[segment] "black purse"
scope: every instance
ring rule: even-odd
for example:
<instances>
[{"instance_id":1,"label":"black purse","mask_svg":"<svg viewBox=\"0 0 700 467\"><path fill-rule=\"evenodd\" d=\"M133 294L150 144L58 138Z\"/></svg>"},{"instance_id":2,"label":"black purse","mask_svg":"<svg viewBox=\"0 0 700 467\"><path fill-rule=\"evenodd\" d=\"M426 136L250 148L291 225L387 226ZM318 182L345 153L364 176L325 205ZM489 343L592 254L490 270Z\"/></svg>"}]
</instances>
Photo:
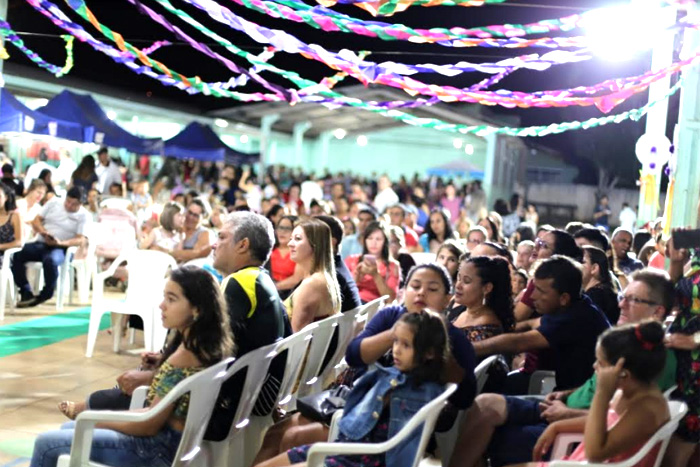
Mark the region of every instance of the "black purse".
<instances>
[{"instance_id":1,"label":"black purse","mask_svg":"<svg viewBox=\"0 0 700 467\"><path fill-rule=\"evenodd\" d=\"M297 399L297 409L301 415L308 419L326 424L330 424L333 414L338 410L344 407L346 399L351 389L344 385L340 386L313 394Z\"/></svg>"}]
</instances>

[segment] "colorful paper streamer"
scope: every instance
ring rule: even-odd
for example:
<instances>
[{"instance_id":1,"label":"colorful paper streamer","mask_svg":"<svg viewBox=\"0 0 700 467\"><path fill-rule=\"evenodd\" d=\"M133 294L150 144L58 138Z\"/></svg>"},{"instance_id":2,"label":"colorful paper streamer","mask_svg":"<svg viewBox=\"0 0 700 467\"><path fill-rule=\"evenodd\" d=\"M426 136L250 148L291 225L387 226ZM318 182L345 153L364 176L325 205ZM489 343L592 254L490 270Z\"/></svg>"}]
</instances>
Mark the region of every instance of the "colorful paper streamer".
<instances>
[{"instance_id":1,"label":"colorful paper streamer","mask_svg":"<svg viewBox=\"0 0 700 467\"><path fill-rule=\"evenodd\" d=\"M59 78L70 72L74 64L73 55L73 36L69 35L64 35L60 37L65 41L66 59L65 65L61 67L50 63L41 58L38 54L26 47L23 40L12 30L11 26L4 18L0 18L0 34L13 45L19 49L23 53L32 61L42 68L47 70ZM0 53L0 59L5 59L10 58L3 46L5 52L3 57Z\"/></svg>"},{"instance_id":2,"label":"colorful paper streamer","mask_svg":"<svg viewBox=\"0 0 700 467\"><path fill-rule=\"evenodd\" d=\"M458 6L469 7L482 6L486 4L494 4L503 3L507 0L381 0L377 1L357 0L316 0L321 4L327 7L335 5L337 3L351 4L364 9L374 16L387 16L403 11L409 7L414 5L427 7L439 5L446 6Z\"/></svg>"},{"instance_id":3,"label":"colorful paper streamer","mask_svg":"<svg viewBox=\"0 0 700 467\"><path fill-rule=\"evenodd\" d=\"M682 80L679 80L669 91L667 95L640 108L614 115L590 119L583 122L575 121L548 125L519 128L503 127L499 128L486 125L470 126L445 122L438 119L420 118L392 109L388 110L332 91L323 91L321 95L303 96L302 102L321 102L329 106L328 96L334 98L336 103L364 109L415 126L449 132L486 136L490 134L531 137L543 136L581 129L587 129L614 123L619 123L628 119L637 120L647 113L650 108L669 97L680 89ZM187 88L183 83L165 75L154 73L151 68L137 65L132 61L124 60L119 51L96 40L79 26L72 22L54 5L46 0L28 0L37 10L49 18L57 25L109 56L114 60L127 66L134 71L159 80L166 85L175 86L188 92L197 93L201 90ZM228 97L248 102L258 100L275 101L280 99L276 96L257 94L253 95L223 91L225 92L209 94L219 97ZM299 79L303 82L311 84L309 80ZM200 82L194 84L202 86Z\"/></svg>"}]
</instances>

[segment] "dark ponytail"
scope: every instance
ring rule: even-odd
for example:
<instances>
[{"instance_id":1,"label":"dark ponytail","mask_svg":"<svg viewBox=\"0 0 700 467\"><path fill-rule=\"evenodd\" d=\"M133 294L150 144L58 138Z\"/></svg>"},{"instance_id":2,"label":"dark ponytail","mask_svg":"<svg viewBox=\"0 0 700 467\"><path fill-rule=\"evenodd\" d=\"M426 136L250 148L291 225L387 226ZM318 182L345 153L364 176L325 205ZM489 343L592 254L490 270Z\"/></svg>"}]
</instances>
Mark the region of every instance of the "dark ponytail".
<instances>
[{"instance_id":1,"label":"dark ponytail","mask_svg":"<svg viewBox=\"0 0 700 467\"><path fill-rule=\"evenodd\" d=\"M664 344L664 331L660 323L652 320L616 327L605 332L599 339L599 343L608 362L613 366L621 358L625 358L624 368L630 372L634 378L644 383L651 383L662 373L666 360L666 352Z\"/></svg>"}]
</instances>

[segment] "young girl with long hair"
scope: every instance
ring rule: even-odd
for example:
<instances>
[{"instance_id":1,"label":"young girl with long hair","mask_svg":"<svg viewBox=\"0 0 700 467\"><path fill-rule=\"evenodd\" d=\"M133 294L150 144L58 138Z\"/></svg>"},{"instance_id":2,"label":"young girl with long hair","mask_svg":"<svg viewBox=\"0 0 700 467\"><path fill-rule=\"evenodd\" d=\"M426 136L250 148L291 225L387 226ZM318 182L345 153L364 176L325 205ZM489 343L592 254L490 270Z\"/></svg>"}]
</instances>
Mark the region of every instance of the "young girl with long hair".
<instances>
[{"instance_id":1,"label":"young girl with long hair","mask_svg":"<svg viewBox=\"0 0 700 467\"><path fill-rule=\"evenodd\" d=\"M439 314L426 310L404 314L393 327L393 341L392 346L393 366L385 367L379 366L359 379L348 396L342 417L339 422L339 442L379 443L395 435L421 407L439 395L444 389L444 374L449 351L445 323ZM372 466L386 466L397 467L410 465L418 447L420 436L411 436L385 454L354 456L343 455L331 456L326 459L326 464L347 467ZM257 466L260 467L275 467L295 465L304 465L310 445L306 445L287 451Z\"/></svg>"},{"instance_id":2,"label":"young girl with long hair","mask_svg":"<svg viewBox=\"0 0 700 467\"><path fill-rule=\"evenodd\" d=\"M319 219L309 218L297 224L293 231L289 244L291 258L304 273L304 278L297 288L285 301L285 305L290 318L293 331L298 332L310 323L327 317L340 311L341 305L340 289L336 276L332 248L330 228Z\"/></svg>"},{"instance_id":3,"label":"young girl with long hair","mask_svg":"<svg viewBox=\"0 0 700 467\"><path fill-rule=\"evenodd\" d=\"M454 231L450 220L449 213L443 209L433 209L430 214L428 223L425 228L425 232L419 237L419 243L425 252L431 252L436 253L441 244L446 240L455 238Z\"/></svg>"},{"instance_id":4,"label":"young girl with long hair","mask_svg":"<svg viewBox=\"0 0 700 467\"><path fill-rule=\"evenodd\" d=\"M566 460L600 463L611 463L620 462L633 456L670 418L667 401L656 383L657 378L664 368L666 357L663 328L658 321L648 321L633 325L626 325L608 330L599 338L596 350L596 361L594 365L597 377L596 390L588 416L558 421L549 425L538 441L533 452L534 462L525 464L529 467L546 467L548 462L539 462L550 449L559 433L584 433L584 440ZM658 449L657 445L634 467L651 467L655 465Z\"/></svg>"},{"instance_id":5,"label":"young girl with long hair","mask_svg":"<svg viewBox=\"0 0 700 467\"><path fill-rule=\"evenodd\" d=\"M157 405L180 381L232 355L234 346L228 315L218 285L211 274L204 270L193 266L186 266L173 271L165 286L163 301L160 306L164 327L171 330L172 337L165 351L156 363L157 369L148 392L146 412ZM161 415L144 422L103 422L98 424L92 440L91 460L117 467L146 467L171 465L185 425L189 402L189 395L185 395L166 409ZM74 431L75 422L67 422L59 430L43 433L36 439L30 467L55 467L59 456L70 452Z\"/></svg>"}]
</instances>

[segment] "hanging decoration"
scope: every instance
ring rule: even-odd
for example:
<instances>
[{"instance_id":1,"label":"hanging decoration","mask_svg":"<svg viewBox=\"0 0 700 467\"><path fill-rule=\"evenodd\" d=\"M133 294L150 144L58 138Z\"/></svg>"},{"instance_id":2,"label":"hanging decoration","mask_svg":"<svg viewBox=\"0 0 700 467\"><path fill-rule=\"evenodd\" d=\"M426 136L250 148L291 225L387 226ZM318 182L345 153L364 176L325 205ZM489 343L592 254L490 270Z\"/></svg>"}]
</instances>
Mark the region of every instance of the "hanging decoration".
<instances>
[{"instance_id":1,"label":"hanging decoration","mask_svg":"<svg viewBox=\"0 0 700 467\"><path fill-rule=\"evenodd\" d=\"M312 7L298 0L278 0L277 2L261 0L232 0L238 4L269 16L307 24L317 29L332 32L336 31L357 34L389 41L402 40L417 43L436 43L443 46L456 47L520 48L527 47L568 48L583 48L588 45L585 37L547 37L532 39L523 39L517 36L529 34L539 34L553 30L565 31L577 28L582 16L578 15L558 20L546 20L553 23L551 29L544 27L513 25L492 26L471 29L453 28L414 29L403 25L361 20L321 7ZM497 37L505 37L505 39L494 39Z\"/></svg>"},{"instance_id":2,"label":"hanging decoration","mask_svg":"<svg viewBox=\"0 0 700 467\"><path fill-rule=\"evenodd\" d=\"M0 43L0 60L6 60L10 58L10 57L6 49L2 43Z\"/></svg>"},{"instance_id":3,"label":"hanging decoration","mask_svg":"<svg viewBox=\"0 0 700 467\"><path fill-rule=\"evenodd\" d=\"M73 36L69 35L60 36L65 41L66 59L66 64L62 67L47 62L36 53L31 50L24 45L24 41L13 31L9 23L4 19L0 17L0 34L13 45L19 49L23 53L32 61L42 68L47 70L59 78L70 72L74 64L73 57ZM10 58L3 46L4 56L0 56L0 60ZM3 55L1 51L0 55Z\"/></svg>"},{"instance_id":4,"label":"hanging decoration","mask_svg":"<svg viewBox=\"0 0 700 467\"><path fill-rule=\"evenodd\" d=\"M449 132L486 136L490 134L497 134L513 136L534 137L543 136L581 129L587 129L628 120L638 120L653 106L669 97L680 89L683 80L679 80L669 91L667 95L640 108L614 115L591 119L581 122L577 121L521 128L503 127L499 128L486 125L471 126L460 124L454 124L431 118L421 118L390 108L378 105L383 103L364 102L358 99L345 96L333 91L325 90L317 95L302 95L302 102L315 102L330 106L345 105L370 111L415 126ZM150 66L140 66L134 62L135 52L131 59L122 56L120 51L95 39L80 26L72 22L53 4L45 0L26 0L39 11L50 18L52 22L111 58L118 63L122 63L133 71L159 80L165 85L177 87L191 93L201 92L218 97L227 97L247 102L264 101L280 101L279 96L259 93L248 94L212 89L200 80L191 81L181 75L175 75L169 69L167 74L157 74ZM286 77L293 79L295 83L301 87L315 85L310 80L306 80L294 72L284 72Z\"/></svg>"},{"instance_id":5,"label":"hanging decoration","mask_svg":"<svg viewBox=\"0 0 700 467\"><path fill-rule=\"evenodd\" d=\"M673 148L672 144L668 138L662 134L652 134L646 133L639 138L635 146L635 153L642 166L639 183L640 187L639 213L638 217L640 221L645 220L654 219L658 210L659 198L659 191L658 184L662 171L663 167L669 160L671 156Z\"/></svg>"},{"instance_id":6,"label":"hanging decoration","mask_svg":"<svg viewBox=\"0 0 700 467\"><path fill-rule=\"evenodd\" d=\"M437 5L450 6L476 7L488 4L494 4L503 3L507 0L380 0L376 1L358 0L318 0L318 3L327 7L333 6L337 3L352 4L365 10L375 16L389 16L397 12L403 11L413 5L424 6L428 7Z\"/></svg>"}]
</instances>

